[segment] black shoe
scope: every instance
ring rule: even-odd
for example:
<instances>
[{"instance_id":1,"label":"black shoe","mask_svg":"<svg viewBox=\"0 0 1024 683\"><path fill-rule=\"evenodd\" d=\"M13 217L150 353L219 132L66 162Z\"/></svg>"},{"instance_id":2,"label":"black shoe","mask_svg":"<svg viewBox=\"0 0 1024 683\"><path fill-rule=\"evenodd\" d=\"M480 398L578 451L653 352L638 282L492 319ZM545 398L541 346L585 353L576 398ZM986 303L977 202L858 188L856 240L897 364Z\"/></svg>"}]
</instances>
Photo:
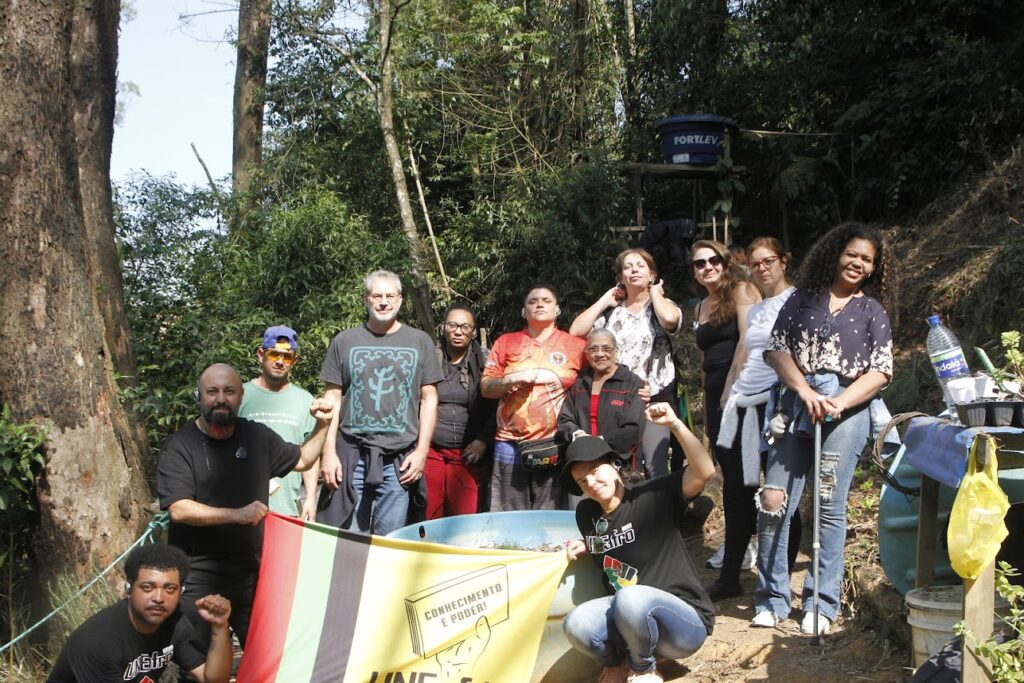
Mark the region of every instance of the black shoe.
<instances>
[{"instance_id":1,"label":"black shoe","mask_svg":"<svg viewBox=\"0 0 1024 683\"><path fill-rule=\"evenodd\" d=\"M744 591L741 585L738 581L731 582L720 578L706 588L708 595L713 602L734 598L743 595Z\"/></svg>"}]
</instances>

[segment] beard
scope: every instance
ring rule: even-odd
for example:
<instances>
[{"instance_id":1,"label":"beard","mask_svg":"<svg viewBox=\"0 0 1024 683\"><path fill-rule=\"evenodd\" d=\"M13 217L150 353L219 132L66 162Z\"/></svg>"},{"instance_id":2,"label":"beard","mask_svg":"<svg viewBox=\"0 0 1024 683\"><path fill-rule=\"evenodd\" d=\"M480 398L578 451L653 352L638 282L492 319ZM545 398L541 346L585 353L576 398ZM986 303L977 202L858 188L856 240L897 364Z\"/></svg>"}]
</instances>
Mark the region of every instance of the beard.
<instances>
[{"instance_id":1,"label":"beard","mask_svg":"<svg viewBox=\"0 0 1024 683\"><path fill-rule=\"evenodd\" d=\"M389 311L378 311L377 309L371 308L369 312L371 319L378 323L385 324L393 322L398 316L398 311L397 307Z\"/></svg>"},{"instance_id":2,"label":"beard","mask_svg":"<svg viewBox=\"0 0 1024 683\"><path fill-rule=\"evenodd\" d=\"M215 405L202 407L201 412L203 418L207 423L222 426L228 426L235 423L237 416L236 410L226 403L215 404ZM222 408L226 408L227 412L216 412Z\"/></svg>"}]
</instances>

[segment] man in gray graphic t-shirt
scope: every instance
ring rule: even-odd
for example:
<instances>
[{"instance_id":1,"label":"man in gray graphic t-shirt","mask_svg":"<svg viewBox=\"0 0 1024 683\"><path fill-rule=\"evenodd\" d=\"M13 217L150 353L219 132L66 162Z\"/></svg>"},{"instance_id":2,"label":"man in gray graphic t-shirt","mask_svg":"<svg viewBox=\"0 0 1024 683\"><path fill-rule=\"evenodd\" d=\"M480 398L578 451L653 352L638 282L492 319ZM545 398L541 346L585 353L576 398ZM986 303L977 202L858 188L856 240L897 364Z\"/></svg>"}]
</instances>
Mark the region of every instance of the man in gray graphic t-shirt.
<instances>
[{"instance_id":1,"label":"man in gray graphic t-shirt","mask_svg":"<svg viewBox=\"0 0 1024 683\"><path fill-rule=\"evenodd\" d=\"M322 463L326 493L322 498L317 521L382 536L405 524L409 503L408 490L418 488L436 418L437 398L435 385L443 378L430 336L400 323L397 318L402 303L401 280L389 271L375 271L366 277L364 301L369 313L366 324L340 332L329 345L320 376L326 385L325 397L340 407L327 438Z\"/></svg>"}]
</instances>

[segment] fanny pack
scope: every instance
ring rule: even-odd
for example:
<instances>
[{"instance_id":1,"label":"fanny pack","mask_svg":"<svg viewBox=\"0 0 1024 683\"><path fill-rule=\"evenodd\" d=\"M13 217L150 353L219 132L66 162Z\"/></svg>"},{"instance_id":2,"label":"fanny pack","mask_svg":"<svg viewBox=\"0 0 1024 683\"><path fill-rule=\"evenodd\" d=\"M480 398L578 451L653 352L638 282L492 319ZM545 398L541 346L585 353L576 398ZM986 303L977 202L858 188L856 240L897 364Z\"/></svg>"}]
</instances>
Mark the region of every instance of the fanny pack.
<instances>
[{"instance_id":1,"label":"fanny pack","mask_svg":"<svg viewBox=\"0 0 1024 683\"><path fill-rule=\"evenodd\" d=\"M528 471L539 471L551 469L557 466L559 462L559 445L554 437L542 439L522 441L518 444L523 468Z\"/></svg>"}]
</instances>

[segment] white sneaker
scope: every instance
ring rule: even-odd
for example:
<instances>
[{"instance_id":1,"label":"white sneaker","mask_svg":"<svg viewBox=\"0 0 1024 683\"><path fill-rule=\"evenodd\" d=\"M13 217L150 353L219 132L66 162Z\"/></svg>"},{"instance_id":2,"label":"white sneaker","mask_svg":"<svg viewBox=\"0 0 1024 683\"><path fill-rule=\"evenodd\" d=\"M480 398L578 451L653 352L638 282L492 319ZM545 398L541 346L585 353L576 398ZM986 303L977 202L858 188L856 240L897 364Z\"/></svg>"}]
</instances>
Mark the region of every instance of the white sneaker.
<instances>
[{"instance_id":1,"label":"white sneaker","mask_svg":"<svg viewBox=\"0 0 1024 683\"><path fill-rule=\"evenodd\" d=\"M756 613L751 622L751 627L768 628L775 628L778 624L778 619L774 613L768 610L764 610Z\"/></svg>"},{"instance_id":2,"label":"white sneaker","mask_svg":"<svg viewBox=\"0 0 1024 683\"><path fill-rule=\"evenodd\" d=\"M706 562L707 568L720 569L723 563L725 550L723 542L714 553Z\"/></svg>"},{"instance_id":3,"label":"white sneaker","mask_svg":"<svg viewBox=\"0 0 1024 683\"><path fill-rule=\"evenodd\" d=\"M813 612L809 611L804 613L800 628L803 634L810 635L814 635L814 616ZM831 623L827 617L819 614L818 619L818 629L819 635L824 635L830 633Z\"/></svg>"},{"instance_id":4,"label":"white sneaker","mask_svg":"<svg viewBox=\"0 0 1024 683\"><path fill-rule=\"evenodd\" d=\"M746 549L741 566L741 570L755 570L758 550L757 536L753 536L750 541Z\"/></svg>"},{"instance_id":5,"label":"white sneaker","mask_svg":"<svg viewBox=\"0 0 1024 683\"><path fill-rule=\"evenodd\" d=\"M663 676L655 669L645 672L631 672L626 679L627 683L663 683L664 681Z\"/></svg>"}]
</instances>

